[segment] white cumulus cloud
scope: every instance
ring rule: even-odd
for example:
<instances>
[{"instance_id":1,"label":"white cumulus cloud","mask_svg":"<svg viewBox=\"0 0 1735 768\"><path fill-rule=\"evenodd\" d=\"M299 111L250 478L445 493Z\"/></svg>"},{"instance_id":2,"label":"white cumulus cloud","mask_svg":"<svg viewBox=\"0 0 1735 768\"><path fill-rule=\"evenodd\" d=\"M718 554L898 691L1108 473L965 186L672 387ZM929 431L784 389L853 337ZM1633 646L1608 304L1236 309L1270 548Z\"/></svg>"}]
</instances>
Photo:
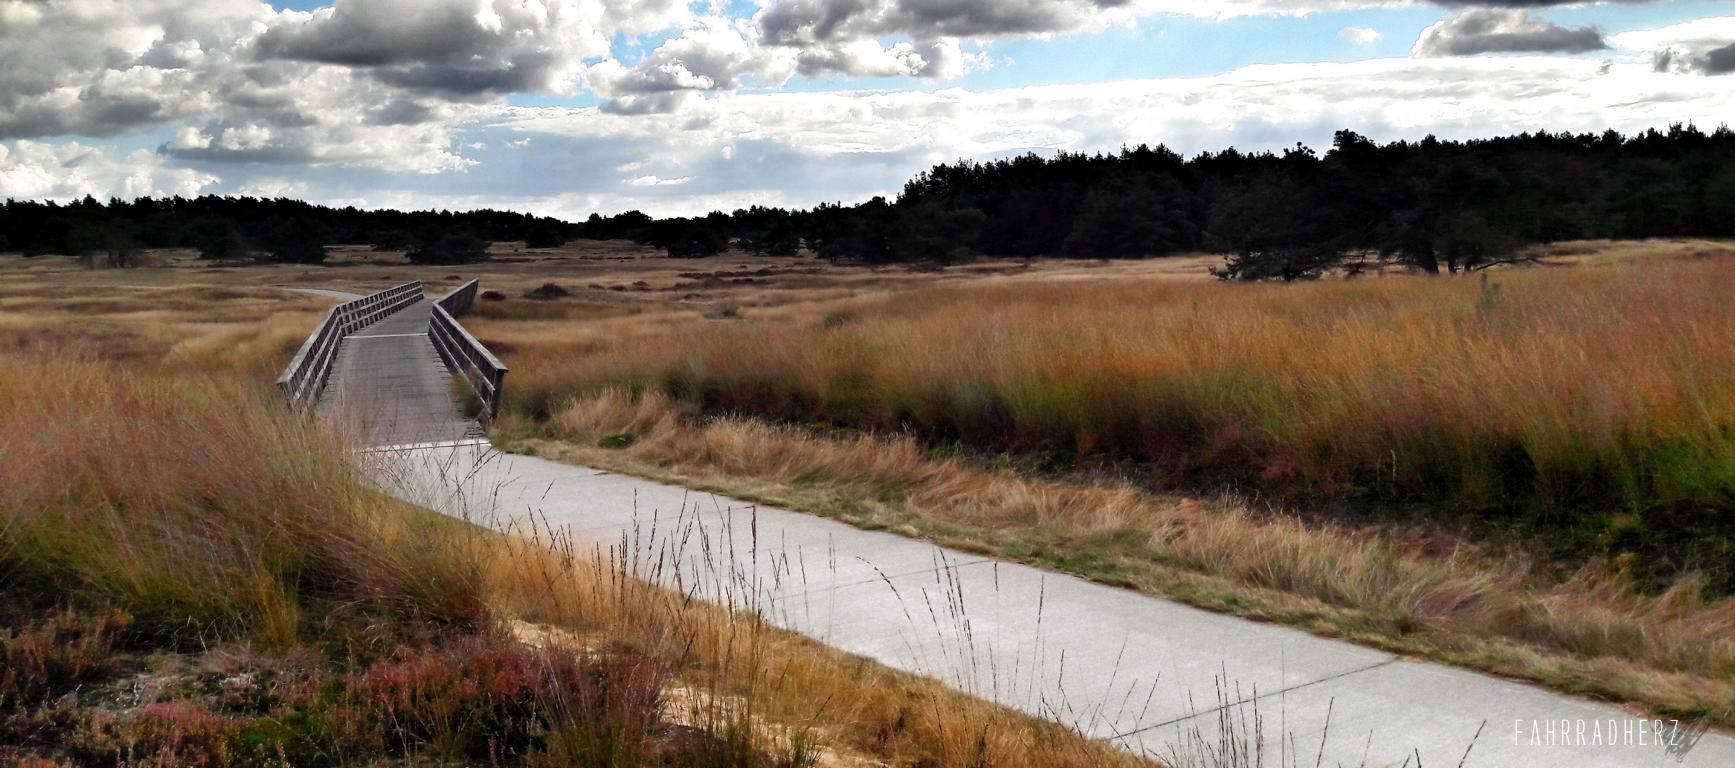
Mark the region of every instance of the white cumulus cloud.
<instances>
[{"instance_id":1,"label":"white cumulus cloud","mask_svg":"<svg viewBox=\"0 0 1735 768\"><path fill-rule=\"evenodd\" d=\"M1349 26L1339 31L1338 36L1357 45L1368 45L1379 41L1383 37L1380 32L1371 28L1365 27Z\"/></svg>"},{"instance_id":2,"label":"white cumulus cloud","mask_svg":"<svg viewBox=\"0 0 1735 768\"><path fill-rule=\"evenodd\" d=\"M219 180L212 174L169 166L161 156L147 150L139 150L120 157L108 148L87 145L76 142L54 145L27 140L17 140L10 145L0 144L0 197L65 201L90 195L100 199L196 195Z\"/></svg>"}]
</instances>

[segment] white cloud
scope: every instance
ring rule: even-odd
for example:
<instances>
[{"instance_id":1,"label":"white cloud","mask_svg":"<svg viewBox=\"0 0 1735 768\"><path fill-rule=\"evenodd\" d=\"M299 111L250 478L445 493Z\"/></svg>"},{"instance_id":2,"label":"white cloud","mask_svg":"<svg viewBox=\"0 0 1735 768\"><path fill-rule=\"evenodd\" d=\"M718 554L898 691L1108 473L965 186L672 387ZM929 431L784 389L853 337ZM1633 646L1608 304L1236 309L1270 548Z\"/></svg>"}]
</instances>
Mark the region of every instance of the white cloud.
<instances>
[{"instance_id":1,"label":"white cloud","mask_svg":"<svg viewBox=\"0 0 1735 768\"><path fill-rule=\"evenodd\" d=\"M190 126L184 126L178 130L168 146L173 149L180 150L202 150L207 149L211 146L213 138L196 127Z\"/></svg>"},{"instance_id":2,"label":"white cloud","mask_svg":"<svg viewBox=\"0 0 1735 768\"><path fill-rule=\"evenodd\" d=\"M1610 42L1620 48L1647 55L1658 72L1720 74L1735 68L1735 62L1724 62L1729 66L1719 66L1718 51L1730 51L1730 46L1735 45L1735 15L1702 19L1655 29L1626 32L1610 36ZM1735 56L1732 51L1722 56Z\"/></svg>"},{"instance_id":3,"label":"white cloud","mask_svg":"<svg viewBox=\"0 0 1735 768\"><path fill-rule=\"evenodd\" d=\"M897 42L885 47L873 40L860 40L842 43L809 46L801 51L797 58L801 74L812 77L839 74L855 77L882 77L905 76L935 79L954 79L972 70L988 68L989 62L985 55L964 53L956 39L944 38L921 43Z\"/></svg>"},{"instance_id":4,"label":"white cloud","mask_svg":"<svg viewBox=\"0 0 1735 768\"><path fill-rule=\"evenodd\" d=\"M237 191L239 195L266 198L303 198L309 194L310 188L303 182L273 177L268 177L249 182L241 186Z\"/></svg>"},{"instance_id":5,"label":"white cloud","mask_svg":"<svg viewBox=\"0 0 1735 768\"><path fill-rule=\"evenodd\" d=\"M646 175L627 180L626 183L631 186L638 187L678 186L688 183L691 177L663 178L653 175Z\"/></svg>"},{"instance_id":6,"label":"white cloud","mask_svg":"<svg viewBox=\"0 0 1735 768\"><path fill-rule=\"evenodd\" d=\"M457 153L453 130L475 115L479 106L516 92L575 93L585 76L585 59L608 55L613 33L639 34L693 21L690 7L677 0L344 0L314 12L278 12L259 0L0 0L0 139L72 135L104 137L178 125L164 152L187 160L280 165L331 165L429 173L463 170L475 164Z\"/></svg>"},{"instance_id":7,"label":"white cloud","mask_svg":"<svg viewBox=\"0 0 1735 768\"><path fill-rule=\"evenodd\" d=\"M609 31L634 36L682 27L694 19L691 0L601 0L604 10L605 26Z\"/></svg>"},{"instance_id":8,"label":"white cloud","mask_svg":"<svg viewBox=\"0 0 1735 768\"><path fill-rule=\"evenodd\" d=\"M750 20L710 15L693 19L680 34L665 41L630 68L610 57L588 68L587 83L593 91L611 100L609 110L627 114L672 111L688 101L689 94L734 90L749 82L770 86L781 86L796 69L792 50L763 47Z\"/></svg>"},{"instance_id":9,"label":"white cloud","mask_svg":"<svg viewBox=\"0 0 1735 768\"><path fill-rule=\"evenodd\" d=\"M160 125L182 124L164 150L173 155L209 161L344 165L427 172L458 170L469 164L451 150L450 126L467 107L421 97L350 68L286 61L254 61L253 42L274 25L305 22L307 14L277 13L259 0L28 0L0 0L0 110L0 139L70 134L101 137L140 131Z\"/></svg>"},{"instance_id":10,"label":"white cloud","mask_svg":"<svg viewBox=\"0 0 1735 768\"><path fill-rule=\"evenodd\" d=\"M223 128L214 142L216 146L231 152L246 152L260 150L271 146L273 133L270 127L250 123ZM208 148L212 142L208 142L204 145Z\"/></svg>"},{"instance_id":11,"label":"white cloud","mask_svg":"<svg viewBox=\"0 0 1735 768\"><path fill-rule=\"evenodd\" d=\"M814 78L838 75L849 77L912 77L943 80L957 78L972 70L988 68L992 63L985 53L964 51L956 38L946 37L886 43L867 38L790 43L769 38L751 20L709 15L694 18L679 36L671 37L630 67L611 57L589 67L587 81L591 89L610 100L604 109L617 114L669 113L690 105L697 94L733 91L747 85L782 87L795 73Z\"/></svg>"},{"instance_id":12,"label":"white cloud","mask_svg":"<svg viewBox=\"0 0 1735 768\"><path fill-rule=\"evenodd\" d=\"M74 133L89 136L109 136L210 111L216 105L204 87L213 76L233 66L232 44L257 30L273 13L257 0L62 0L47 3L36 0L0 0L0 139Z\"/></svg>"},{"instance_id":13,"label":"white cloud","mask_svg":"<svg viewBox=\"0 0 1735 768\"><path fill-rule=\"evenodd\" d=\"M141 149L119 158L108 148L90 146L75 142L56 145L18 139L9 146L0 143L0 198L70 200L90 195L99 199L196 195L219 180L212 174L168 166L160 155Z\"/></svg>"},{"instance_id":14,"label":"white cloud","mask_svg":"<svg viewBox=\"0 0 1735 768\"><path fill-rule=\"evenodd\" d=\"M1368 45L1379 41L1383 37L1380 32L1372 28L1351 26L1339 30L1338 37L1349 41L1357 45Z\"/></svg>"},{"instance_id":15,"label":"white cloud","mask_svg":"<svg viewBox=\"0 0 1735 768\"><path fill-rule=\"evenodd\" d=\"M899 34L920 40L941 37L968 39L995 39L1013 37L1042 37L1132 25L1142 18L1166 15L1221 19L1249 16L1299 16L1317 13L1416 5L1416 0L1193 0L772 0L763 3L757 18L769 44L795 45L882 38ZM1535 7L1576 4L1583 0L1434 0L1437 5L1456 7Z\"/></svg>"},{"instance_id":16,"label":"white cloud","mask_svg":"<svg viewBox=\"0 0 1735 768\"><path fill-rule=\"evenodd\" d=\"M286 165L333 165L419 173L434 173L461 170L474 164L458 154L453 127L477 112L478 106L408 99L400 91L344 68L277 62L250 68L245 74L225 79L218 90L226 107L215 111L218 116L183 127L163 149L171 155L200 161Z\"/></svg>"},{"instance_id":17,"label":"white cloud","mask_svg":"<svg viewBox=\"0 0 1735 768\"><path fill-rule=\"evenodd\" d=\"M1697 19L1687 22L1652 29L1628 31L1609 36L1609 41L1617 47L1635 50L1651 50L1668 47L1699 48L1713 48L1735 41L1735 16L1723 16Z\"/></svg>"}]
</instances>

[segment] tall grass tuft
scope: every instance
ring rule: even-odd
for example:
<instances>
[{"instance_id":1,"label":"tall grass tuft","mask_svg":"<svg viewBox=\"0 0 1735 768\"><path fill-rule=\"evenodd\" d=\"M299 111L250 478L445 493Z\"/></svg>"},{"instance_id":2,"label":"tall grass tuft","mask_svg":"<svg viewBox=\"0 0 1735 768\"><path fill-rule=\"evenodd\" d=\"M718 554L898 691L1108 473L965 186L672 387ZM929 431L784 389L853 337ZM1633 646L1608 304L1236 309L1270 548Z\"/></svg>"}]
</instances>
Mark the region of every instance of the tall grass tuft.
<instances>
[{"instance_id":1,"label":"tall grass tuft","mask_svg":"<svg viewBox=\"0 0 1735 768\"><path fill-rule=\"evenodd\" d=\"M51 604L86 601L126 611L136 619L135 631L181 643L243 638L288 646L309 632L326 632L352 618L357 628L380 616L459 627L479 626L486 616L479 570L453 537L439 535L446 522L407 514L363 485L333 438L281 408L267 393L246 391L195 378L173 378L91 362L7 359L1 384L0 451L0 585L9 595Z\"/></svg>"}]
</instances>

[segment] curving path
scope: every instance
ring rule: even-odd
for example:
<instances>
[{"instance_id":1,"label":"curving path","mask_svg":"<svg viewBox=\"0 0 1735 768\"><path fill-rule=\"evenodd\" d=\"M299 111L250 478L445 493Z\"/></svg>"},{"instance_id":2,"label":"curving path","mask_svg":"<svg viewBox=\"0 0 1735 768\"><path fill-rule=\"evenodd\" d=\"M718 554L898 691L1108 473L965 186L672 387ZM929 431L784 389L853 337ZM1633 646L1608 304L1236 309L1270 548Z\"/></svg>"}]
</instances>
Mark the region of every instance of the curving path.
<instances>
[{"instance_id":1,"label":"curving path","mask_svg":"<svg viewBox=\"0 0 1735 768\"><path fill-rule=\"evenodd\" d=\"M641 576L716 602L761 613L778 625L900 669L933 676L987 699L1076 726L1085 733L1161 759L1195 742L1218 745L1221 718L1261 723L1267 766L1467 766L1594 768L1625 766L1735 766L1735 739L1716 733L1704 735L1686 755L1669 754L1646 723L1614 706L1575 699L1521 683L1395 655L1282 627L1207 612L1156 598L808 515L699 494L660 483L529 457L499 454L484 445L371 454L368 466L384 488L413 503L506 530L529 516L569 530L577 544L625 551ZM1621 744L1591 743L1595 729L1613 726Z\"/></svg>"},{"instance_id":2,"label":"curving path","mask_svg":"<svg viewBox=\"0 0 1735 768\"><path fill-rule=\"evenodd\" d=\"M278 286L282 290L347 301L362 298L362 294L357 294L350 292L332 289Z\"/></svg>"}]
</instances>

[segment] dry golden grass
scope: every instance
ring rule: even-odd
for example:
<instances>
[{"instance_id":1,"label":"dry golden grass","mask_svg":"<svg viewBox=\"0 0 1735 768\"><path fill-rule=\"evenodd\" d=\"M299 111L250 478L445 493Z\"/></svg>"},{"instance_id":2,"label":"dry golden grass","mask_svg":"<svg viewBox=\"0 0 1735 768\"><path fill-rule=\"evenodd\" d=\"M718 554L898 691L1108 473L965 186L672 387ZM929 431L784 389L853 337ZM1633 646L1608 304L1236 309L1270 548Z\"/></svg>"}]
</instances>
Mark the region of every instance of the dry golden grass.
<instances>
[{"instance_id":1,"label":"dry golden grass","mask_svg":"<svg viewBox=\"0 0 1735 768\"><path fill-rule=\"evenodd\" d=\"M31 603L112 607L132 614L142 635L173 649L237 642L278 649L311 643L331 654L379 653L390 638L430 632L501 632L526 619L584 641L587 649L628 648L670 668L675 691L696 704L682 721L764 755L807 755L796 764L969 766L1132 765L1149 764L1058 725L1042 722L774 629L750 615L690 602L552 540L506 537L404 508L364 484L340 439L282 410L265 384L311 323L321 302L265 290L232 299L155 283L161 275L76 272L0 290L6 346L0 354L0 531L0 614ZM62 329L75 326L102 329L81 338Z\"/></svg>"},{"instance_id":2,"label":"dry golden grass","mask_svg":"<svg viewBox=\"0 0 1735 768\"><path fill-rule=\"evenodd\" d=\"M1566 551L1625 553L1634 574L1660 584L1696 567L1722 588L1735 584L1735 569L1726 568L1731 531L1723 513L1735 507L1735 392L1725 373L1735 367L1735 306L1725 286L1735 282L1735 259L1710 258L1503 271L1484 281L1396 277L1296 286L1197 285L1166 281L1010 284L1002 281L752 312L744 322L596 322L564 331L534 322L519 330L483 324L482 334L516 348L510 409L540 417L570 395L618 386L667 392L711 411L913 434L927 441L1064 458L1138 462L1149 483L1171 487L1241 487L1299 500L1372 499L1425 502L1446 513L1497 513L1501 525L1542 521Z\"/></svg>"},{"instance_id":3,"label":"dry golden grass","mask_svg":"<svg viewBox=\"0 0 1735 768\"><path fill-rule=\"evenodd\" d=\"M268 383L320 316L331 300L270 287L267 280L235 270L188 268L89 271L55 257L24 259L0 258L0 352L15 352L39 359L48 356L124 363L131 367L154 371L160 369L233 375L239 382Z\"/></svg>"},{"instance_id":4,"label":"dry golden grass","mask_svg":"<svg viewBox=\"0 0 1735 768\"><path fill-rule=\"evenodd\" d=\"M0 531L14 568L1 568L13 597L52 595L109 601L139 618L141 627L175 645L244 637L283 647L339 621L344 612L380 613L440 623L479 621L482 614L473 575L430 525L408 525L399 509L360 483L337 441L280 407L258 389L236 388L207 377L171 376L101 363L7 356L0 357L7 374L0 383L0 460L7 478L0 490ZM324 602L336 594L347 597L348 605Z\"/></svg>"},{"instance_id":5,"label":"dry golden grass","mask_svg":"<svg viewBox=\"0 0 1735 768\"><path fill-rule=\"evenodd\" d=\"M1203 605L1666 711L1705 711L1725 725L1735 722L1735 603L1705 599L1688 579L1662 594L1641 594L1617 568L1567 570L1517 549L1472 545L1432 528L1339 526L1218 497L1201 501L1147 492L1144 481L1068 479L944 457L905 437L847 434L830 438L750 419L712 417L665 398L628 396L616 384L661 384L663 367L700 363L717 370L828 393L842 360L898 384L947 380L966 370L986 387L1050 381L1067 372L1103 370L1128 375L1279 363L1298 377L1288 387L1196 386L1214 413L1243 414L1270 436L1324 435L1351 447L1384 417L1429 418L1485 402L1462 432L1518 428L1539 446L1608 445L1608 430L1688 406L1723 415L1731 405L1714 374L1729 367L1728 311L1710 289L1729 283L1729 248L1716 244L1578 244L1544 257L1574 268L1500 271L1500 297L1485 301L1475 282L1390 278L1299 287L1223 286L1200 280L1207 262L990 264L943 272L826 267L729 257L687 263L645 258L639 249L582 244L556 252L501 252L507 261L459 270L512 298L481 304L467 323L514 368L507 387L519 400L502 426L528 450L709 488L1035 562ZM689 661L718 701L753 700L753 724L777 735L811 729L838 754L964 764L983 743L1013 766L1123 759L1067 734L703 607L672 606L655 623L623 608L659 604L603 569L541 550L487 560L490 615L564 623L591 642L644 642L703 633ZM62 345L141 369L163 358L184 369L262 384L301 338L281 326L309 327L327 301L259 287L288 284L363 290L423 278L434 293L457 281L453 268L411 268L392 256L345 251L330 268L207 269L186 259L132 274L31 268L0 283L0 348L35 357ZM750 647L786 670L776 691L740 671ZM1368 371L1450 386L1431 395L1367 381ZM521 298L544 281L564 285L576 295L549 302ZM1538 354L1579 364L1577 377L1524 364ZM1131 337L1150 353L1115 367L1116 339ZM1114 443L1086 432L1065 432L1064 452ZM893 693L856 702L842 693L891 679ZM1481 397L1492 392L1557 397L1541 406ZM625 451L594 448L600 439L626 434L637 438ZM1100 382L1053 401L1092 402ZM1091 424L1075 410L1042 426ZM1571 343L1533 331L1570 326ZM1557 429L1566 417L1604 430ZM850 401L871 417L883 400ZM1077 320L1079 297L1089 297L1089 322ZM1471 361L1462 345L1500 354ZM1619 300L1600 304L1583 298L1590 289ZM830 695L855 706L815 705ZM1678 410L1670 428L1694 425Z\"/></svg>"}]
</instances>

